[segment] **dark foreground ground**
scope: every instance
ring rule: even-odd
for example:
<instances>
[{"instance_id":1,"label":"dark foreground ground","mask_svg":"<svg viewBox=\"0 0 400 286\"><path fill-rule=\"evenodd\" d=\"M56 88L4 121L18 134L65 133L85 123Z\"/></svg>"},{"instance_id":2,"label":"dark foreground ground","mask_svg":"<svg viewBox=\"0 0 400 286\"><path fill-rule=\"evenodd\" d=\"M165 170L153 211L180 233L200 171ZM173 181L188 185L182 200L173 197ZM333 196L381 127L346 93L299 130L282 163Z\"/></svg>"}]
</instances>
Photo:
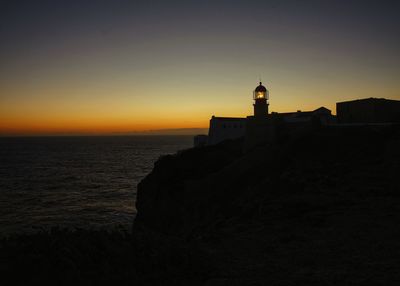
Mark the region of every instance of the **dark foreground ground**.
<instances>
[{"instance_id":1,"label":"dark foreground ground","mask_svg":"<svg viewBox=\"0 0 400 286\"><path fill-rule=\"evenodd\" d=\"M0 243L0 285L185 285L202 285L197 282L202 281L208 274L209 266L203 260L197 245L184 243L178 239L167 237L157 233L138 234L134 235L123 230L103 231L77 230L73 231L56 229L31 235L20 236L3 239Z\"/></svg>"},{"instance_id":2,"label":"dark foreground ground","mask_svg":"<svg viewBox=\"0 0 400 286\"><path fill-rule=\"evenodd\" d=\"M400 285L400 134L397 128L361 128L357 129L323 129L256 149L243 155L240 141L227 142L218 146L188 150L177 155L164 157L156 163L153 172L140 183L137 203L138 213L132 233L116 230L111 232L79 230L75 231L59 230L5 239L0 242L0 278L5 282L0 285L153 285Z\"/></svg>"}]
</instances>

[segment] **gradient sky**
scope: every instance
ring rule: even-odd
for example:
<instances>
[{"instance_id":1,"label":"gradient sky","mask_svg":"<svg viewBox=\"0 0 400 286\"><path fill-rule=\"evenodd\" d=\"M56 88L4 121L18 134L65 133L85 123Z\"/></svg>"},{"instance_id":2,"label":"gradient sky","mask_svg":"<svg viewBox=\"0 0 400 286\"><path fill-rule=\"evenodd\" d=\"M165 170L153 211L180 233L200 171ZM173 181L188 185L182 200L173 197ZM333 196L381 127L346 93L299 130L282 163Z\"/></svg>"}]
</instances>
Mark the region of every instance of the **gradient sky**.
<instances>
[{"instance_id":1,"label":"gradient sky","mask_svg":"<svg viewBox=\"0 0 400 286\"><path fill-rule=\"evenodd\" d=\"M368 97L400 98L400 1L305 0L291 1L217 1L199 0L195 1L73 0L32 1L2 0L0 6L0 134L49 134L125 132L169 128L207 127L211 115L224 116L244 116L252 114L252 90L256 87L260 76L270 92L270 110L279 112L314 109L325 105L335 113L335 102Z\"/></svg>"}]
</instances>

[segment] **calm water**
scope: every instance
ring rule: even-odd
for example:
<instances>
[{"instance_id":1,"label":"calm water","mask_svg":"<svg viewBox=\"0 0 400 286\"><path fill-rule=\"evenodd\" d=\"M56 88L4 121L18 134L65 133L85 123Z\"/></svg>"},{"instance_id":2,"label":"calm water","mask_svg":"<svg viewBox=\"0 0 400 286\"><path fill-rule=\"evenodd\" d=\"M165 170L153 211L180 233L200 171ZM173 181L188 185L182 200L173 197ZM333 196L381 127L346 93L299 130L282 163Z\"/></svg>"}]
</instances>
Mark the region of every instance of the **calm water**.
<instances>
[{"instance_id":1,"label":"calm water","mask_svg":"<svg viewBox=\"0 0 400 286\"><path fill-rule=\"evenodd\" d=\"M152 170L154 162L162 155L174 153L179 150L188 148L192 146L192 136L116 136L114 137L56 137L0 138L0 232L4 234L12 232L25 232L57 225L65 227L108 227L119 224L129 227L134 217L135 211L134 205L136 193L136 186L141 179Z\"/></svg>"}]
</instances>

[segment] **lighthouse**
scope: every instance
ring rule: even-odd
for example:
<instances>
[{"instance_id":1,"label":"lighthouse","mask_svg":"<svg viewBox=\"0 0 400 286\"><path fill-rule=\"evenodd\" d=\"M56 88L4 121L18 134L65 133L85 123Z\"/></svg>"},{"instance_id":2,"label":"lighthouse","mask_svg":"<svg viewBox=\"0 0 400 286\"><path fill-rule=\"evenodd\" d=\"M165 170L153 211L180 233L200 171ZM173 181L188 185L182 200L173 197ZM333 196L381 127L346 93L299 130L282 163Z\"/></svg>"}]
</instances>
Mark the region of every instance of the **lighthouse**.
<instances>
[{"instance_id":1,"label":"lighthouse","mask_svg":"<svg viewBox=\"0 0 400 286\"><path fill-rule=\"evenodd\" d=\"M267 117L268 113L268 105L269 105L268 101L269 97L269 93L265 86L262 85L261 81L258 86L255 89L253 93L253 98L255 102L253 105L254 107L254 116L257 118L263 118Z\"/></svg>"},{"instance_id":2,"label":"lighthouse","mask_svg":"<svg viewBox=\"0 0 400 286\"><path fill-rule=\"evenodd\" d=\"M281 113L273 112L269 115L269 92L265 86L260 81L258 86L253 90L254 110L254 114L245 118L241 117L218 117L213 115L210 120L209 130L208 135L200 135L195 138L194 142L194 146L214 145L226 140L231 140L244 137L244 149L246 152L257 146L264 144L277 142L278 135L280 140L286 136L291 136L300 132L314 128L315 123L319 121L320 125L326 125L335 122L330 110L326 108L321 107L312 111L301 112L301 111Z\"/></svg>"}]
</instances>

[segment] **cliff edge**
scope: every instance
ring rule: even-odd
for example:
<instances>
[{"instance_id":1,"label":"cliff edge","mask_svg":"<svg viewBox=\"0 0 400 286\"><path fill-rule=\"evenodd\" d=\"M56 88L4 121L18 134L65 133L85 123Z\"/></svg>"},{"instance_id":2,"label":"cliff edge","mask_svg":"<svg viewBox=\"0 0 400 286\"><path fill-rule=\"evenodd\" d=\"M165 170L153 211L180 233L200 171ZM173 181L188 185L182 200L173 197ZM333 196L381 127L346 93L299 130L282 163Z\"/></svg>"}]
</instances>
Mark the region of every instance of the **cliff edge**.
<instances>
[{"instance_id":1,"label":"cliff edge","mask_svg":"<svg viewBox=\"0 0 400 286\"><path fill-rule=\"evenodd\" d=\"M215 146L187 150L175 155L162 157L155 163L154 170L138 185L137 207L138 213L134 223L134 229L151 231L200 245L205 254L205 259L215 270L207 279L206 285L316 285L360 285L364 284L395 285L400 281L400 274L396 269L400 256L400 228L400 186L398 177L400 169L400 134L398 126L381 127L323 128L295 138L288 138L283 142L261 146L246 153L242 153L242 140L227 141Z\"/></svg>"}]
</instances>

